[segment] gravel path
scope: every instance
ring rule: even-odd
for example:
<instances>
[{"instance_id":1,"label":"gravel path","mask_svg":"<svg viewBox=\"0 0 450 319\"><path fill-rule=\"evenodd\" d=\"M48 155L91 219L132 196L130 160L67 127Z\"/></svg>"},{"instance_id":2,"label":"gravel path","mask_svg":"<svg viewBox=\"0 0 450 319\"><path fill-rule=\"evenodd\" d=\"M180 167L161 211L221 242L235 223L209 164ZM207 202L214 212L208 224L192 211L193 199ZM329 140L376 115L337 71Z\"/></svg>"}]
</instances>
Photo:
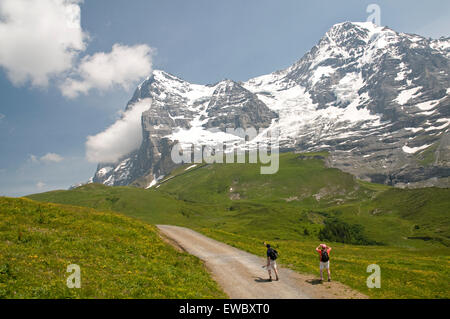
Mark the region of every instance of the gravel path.
<instances>
[{"instance_id":1,"label":"gravel path","mask_svg":"<svg viewBox=\"0 0 450 319\"><path fill-rule=\"evenodd\" d=\"M320 284L317 277L310 275L303 275L286 268L278 267L280 281L267 282L268 274L262 266L266 264L266 259L238 249L212 239L190 229L182 227L165 225L158 225L162 237L173 245L203 260L206 266L214 278L231 299L289 299L330 298L367 298L367 297L337 282ZM261 255L265 253L264 247L262 247Z\"/></svg>"}]
</instances>

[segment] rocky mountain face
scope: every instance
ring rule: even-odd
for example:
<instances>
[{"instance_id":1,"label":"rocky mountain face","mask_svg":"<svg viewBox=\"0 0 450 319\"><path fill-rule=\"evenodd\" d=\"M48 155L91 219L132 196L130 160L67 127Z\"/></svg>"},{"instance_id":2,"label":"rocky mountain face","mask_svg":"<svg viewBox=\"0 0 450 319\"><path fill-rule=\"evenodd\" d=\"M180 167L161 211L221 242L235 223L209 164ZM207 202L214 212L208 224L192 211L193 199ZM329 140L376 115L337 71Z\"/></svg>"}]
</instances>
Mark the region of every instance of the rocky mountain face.
<instances>
[{"instance_id":1,"label":"rocky mountain face","mask_svg":"<svg viewBox=\"0 0 450 319\"><path fill-rule=\"evenodd\" d=\"M326 150L330 152L328 164L353 174L361 179L403 187L436 186L448 187L450 183L450 138L449 134L450 116L450 37L433 40L416 35L400 33L368 23L355 23L345 22L332 27L313 48L291 67L239 83L227 79L213 85L191 84L165 72L157 70L138 87L126 108L143 99L151 99L151 105L142 115L142 146L117 162L100 164L92 181L112 185L135 185L149 188L176 166L169 157L174 143L204 145L212 145L220 141L237 139L226 132L226 128L263 128L280 131L280 150L313 151Z\"/></svg>"}]
</instances>

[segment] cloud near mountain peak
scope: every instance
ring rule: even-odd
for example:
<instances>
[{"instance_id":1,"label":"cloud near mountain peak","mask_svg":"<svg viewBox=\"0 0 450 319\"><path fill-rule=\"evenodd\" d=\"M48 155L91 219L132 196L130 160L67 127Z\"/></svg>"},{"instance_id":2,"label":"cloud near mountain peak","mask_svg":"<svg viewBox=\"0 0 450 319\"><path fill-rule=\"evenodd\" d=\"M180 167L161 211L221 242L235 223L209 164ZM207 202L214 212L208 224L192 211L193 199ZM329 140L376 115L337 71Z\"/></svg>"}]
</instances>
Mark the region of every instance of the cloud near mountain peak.
<instances>
[{"instance_id":1,"label":"cloud near mountain peak","mask_svg":"<svg viewBox=\"0 0 450 319\"><path fill-rule=\"evenodd\" d=\"M123 113L122 117L104 131L93 136L88 136L86 143L86 157L89 162L98 163L115 163L121 159L122 157L139 148L142 142L142 129L140 124L142 113L150 108L151 102L151 98L141 100L129 107L129 109Z\"/></svg>"},{"instance_id":2,"label":"cloud near mountain peak","mask_svg":"<svg viewBox=\"0 0 450 319\"><path fill-rule=\"evenodd\" d=\"M143 44L132 46L127 46L118 44L114 44L110 53L99 52L93 55L84 57L75 72L79 79L69 78L60 86L62 93L67 97L72 98L82 94L87 94L91 89L106 90L111 88L116 85L128 90L138 80L150 74L152 66L152 60L151 56L153 51L149 46Z\"/></svg>"}]
</instances>

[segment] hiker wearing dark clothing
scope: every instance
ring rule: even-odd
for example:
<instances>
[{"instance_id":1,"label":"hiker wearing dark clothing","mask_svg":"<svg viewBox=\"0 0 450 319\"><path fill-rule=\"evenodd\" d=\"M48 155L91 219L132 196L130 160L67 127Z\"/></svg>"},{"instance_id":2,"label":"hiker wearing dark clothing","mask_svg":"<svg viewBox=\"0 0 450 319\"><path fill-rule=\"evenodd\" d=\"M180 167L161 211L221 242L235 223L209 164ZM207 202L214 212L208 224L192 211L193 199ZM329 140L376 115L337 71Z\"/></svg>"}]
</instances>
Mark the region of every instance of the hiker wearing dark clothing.
<instances>
[{"instance_id":1,"label":"hiker wearing dark clothing","mask_svg":"<svg viewBox=\"0 0 450 319\"><path fill-rule=\"evenodd\" d=\"M277 282L279 279L277 268L276 260L278 256L278 252L269 245L271 244L268 244L264 243L267 249L267 268L269 276L269 281L272 281L271 270L273 270L275 274Z\"/></svg>"},{"instance_id":2,"label":"hiker wearing dark clothing","mask_svg":"<svg viewBox=\"0 0 450 319\"><path fill-rule=\"evenodd\" d=\"M323 270L326 269L327 271L328 279L329 283L331 280L330 263L329 259L330 259L329 255L331 250L331 247L327 246L324 244L320 244L316 249L316 250L319 254L320 266L320 273L321 281L323 281Z\"/></svg>"}]
</instances>

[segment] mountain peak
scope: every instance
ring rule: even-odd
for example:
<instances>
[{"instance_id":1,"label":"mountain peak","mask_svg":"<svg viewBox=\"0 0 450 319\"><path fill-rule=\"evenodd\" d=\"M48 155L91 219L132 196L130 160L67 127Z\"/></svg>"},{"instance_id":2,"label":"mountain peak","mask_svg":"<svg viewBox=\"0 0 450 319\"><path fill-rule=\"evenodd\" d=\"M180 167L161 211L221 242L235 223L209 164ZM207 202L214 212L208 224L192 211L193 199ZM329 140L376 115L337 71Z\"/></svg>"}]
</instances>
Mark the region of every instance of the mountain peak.
<instances>
[{"instance_id":1,"label":"mountain peak","mask_svg":"<svg viewBox=\"0 0 450 319\"><path fill-rule=\"evenodd\" d=\"M156 81L164 82L165 81L170 81L185 82L185 81L176 76L173 75L165 71L157 69L155 69L154 71L153 69L152 75Z\"/></svg>"},{"instance_id":2,"label":"mountain peak","mask_svg":"<svg viewBox=\"0 0 450 319\"><path fill-rule=\"evenodd\" d=\"M449 64L450 48L448 38L431 41L418 35L401 33L369 22L344 22L332 26L319 42L296 63L284 70L261 76L245 82L237 82L226 79L212 85L193 84L161 70L154 70L152 75L138 87L130 103L145 98L152 98L151 110L142 115L143 140L141 148L129 154L126 162L112 169L107 163L100 165L93 181L113 185L127 185L140 178L149 183L170 172L174 165L170 160L171 145L177 141L185 145L213 145L228 138L224 133L227 127L262 128L279 131L280 149L304 151L330 150L333 165L366 180L403 186L410 182L416 185L448 185L450 152L447 152L449 122L447 113L450 94ZM209 130L218 128L221 132L213 133ZM432 158L431 165L425 161L428 157ZM260 136L258 141L264 141L265 136Z\"/></svg>"},{"instance_id":3,"label":"mountain peak","mask_svg":"<svg viewBox=\"0 0 450 319\"><path fill-rule=\"evenodd\" d=\"M347 22L338 23L332 26L328 32L326 33L346 32L350 30L360 30L369 33L388 31L394 31L385 26L381 26L377 25L372 22L357 22L345 21Z\"/></svg>"},{"instance_id":4,"label":"mountain peak","mask_svg":"<svg viewBox=\"0 0 450 319\"><path fill-rule=\"evenodd\" d=\"M217 95L223 94L227 94L233 91L234 90L241 88L241 86L236 82L232 80L226 79L217 83L214 87L215 87L214 94Z\"/></svg>"},{"instance_id":5,"label":"mountain peak","mask_svg":"<svg viewBox=\"0 0 450 319\"><path fill-rule=\"evenodd\" d=\"M394 31L386 27L379 26L371 22L344 22L333 25L330 29L325 35L323 39L329 40L339 45L357 45L359 41L361 44L367 43L372 39L377 36L390 35L396 34Z\"/></svg>"}]
</instances>

